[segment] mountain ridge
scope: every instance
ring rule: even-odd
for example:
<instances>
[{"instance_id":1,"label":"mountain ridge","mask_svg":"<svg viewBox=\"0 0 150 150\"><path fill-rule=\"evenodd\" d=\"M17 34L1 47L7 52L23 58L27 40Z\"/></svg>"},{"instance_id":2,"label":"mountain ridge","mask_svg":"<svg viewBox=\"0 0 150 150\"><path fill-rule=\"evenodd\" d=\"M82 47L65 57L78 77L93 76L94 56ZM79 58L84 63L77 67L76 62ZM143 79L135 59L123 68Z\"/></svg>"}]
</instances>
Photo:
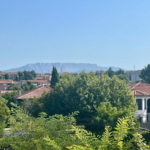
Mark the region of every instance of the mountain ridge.
<instances>
[{"instance_id":1,"label":"mountain ridge","mask_svg":"<svg viewBox=\"0 0 150 150\"><path fill-rule=\"evenodd\" d=\"M6 72L12 72L25 71L23 70L29 71L33 70L37 73L51 73L52 71L53 66L55 66L57 68L58 72L64 72L75 73L79 73L83 70L85 70L87 72L93 71L94 72L98 70L98 71L102 70L105 71L109 69L110 67L103 67L96 65L98 64L82 63L61 63L58 62L54 63L38 63L28 64L24 66L16 68L14 68L7 70L3 70ZM115 71L119 69L119 67L113 67L111 66L111 68Z\"/></svg>"}]
</instances>

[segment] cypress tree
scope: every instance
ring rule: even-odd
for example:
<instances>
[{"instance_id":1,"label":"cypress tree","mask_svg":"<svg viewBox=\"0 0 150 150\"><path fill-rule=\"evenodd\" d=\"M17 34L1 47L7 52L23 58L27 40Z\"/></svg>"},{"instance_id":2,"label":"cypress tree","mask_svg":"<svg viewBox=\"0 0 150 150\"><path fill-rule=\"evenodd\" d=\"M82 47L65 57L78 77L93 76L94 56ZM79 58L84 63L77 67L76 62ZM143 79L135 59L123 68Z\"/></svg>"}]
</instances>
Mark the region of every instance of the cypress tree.
<instances>
[{"instance_id":1,"label":"cypress tree","mask_svg":"<svg viewBox=\"0 0 150 150\"><path fill-rule=\"evenodd\" d=\"M7 72L5 75L5 79L9 79L9 76Z\"/></svg>"},{"instance_id":2,"label":"cypress tree","mask_svg":"<svg viewBox=\"0 0 150 150\"><path fill-rule=\"evenodd\" d=\"M58 84L59 81L59 75L56 68L53 66L52 76L51 81L51 87L54 88L57 82Z\"/></svg>"}]
</instances>

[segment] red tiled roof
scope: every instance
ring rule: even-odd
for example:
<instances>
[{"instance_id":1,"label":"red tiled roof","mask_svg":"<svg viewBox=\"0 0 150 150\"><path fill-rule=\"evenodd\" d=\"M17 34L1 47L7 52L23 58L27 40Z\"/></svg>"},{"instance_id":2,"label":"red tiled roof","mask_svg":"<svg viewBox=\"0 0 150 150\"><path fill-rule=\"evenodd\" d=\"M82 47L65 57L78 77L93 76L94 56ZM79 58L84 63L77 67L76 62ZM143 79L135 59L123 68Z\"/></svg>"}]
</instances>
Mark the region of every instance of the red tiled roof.
<instances>
[{"instance_id":1,"label":"red tiled roof","mask_svg":"<svg viewBox=\"0 0 150 150\"><path fill-rule=\"evenodd\" d=\"M0 84L8 84L12 83L13 84L17 84L17 82L12 80L0 80Z\"/></svg>"},{"instance_id":2,"label":"red tiled roof","mask_svg":"<svg viewBox=\"0 0 150 150\"><path fill-rule=\"evenodd\" d=\"M150 95L150 84L145 83L141 82L138 82L138 83L131 85L128 86L131 90L134 95Z\"/></svg>"},{"instance_id":3,"label":"red tiled roof","mask_svg":"<svg viewBox=\"0 0 150 150\"><path fill-rule=\"evenodd\" d=\"M46 86L41 86L43 87L40 87L36 89L23 93L22 95L17 97L17 99L28 99L36 97L37 98L41 97L44 92L50 92L52 89L51 88Z\"/></svg>"},{"instance_id":4,"label":"red tiled roof","mask_svg":"<svg viewBox=\"0 0 150 150\"><path fill-rule=\"evenodd\" d=\"M0 72L0 75L5 75L7 73L10 75L18 75L18 72Z\"/></svg>"},{"instance_id":5,"label":"red tiled roof","mask_svg":"<svg viewBox=\"0 0 150 150\"><path fill-rule=\"evenodd\" d=\"M33 83L50 83L46 80L27 80L30 81ZM25 80L20 80L23 82L28 82Z\"/></svg>"}]
</instances>

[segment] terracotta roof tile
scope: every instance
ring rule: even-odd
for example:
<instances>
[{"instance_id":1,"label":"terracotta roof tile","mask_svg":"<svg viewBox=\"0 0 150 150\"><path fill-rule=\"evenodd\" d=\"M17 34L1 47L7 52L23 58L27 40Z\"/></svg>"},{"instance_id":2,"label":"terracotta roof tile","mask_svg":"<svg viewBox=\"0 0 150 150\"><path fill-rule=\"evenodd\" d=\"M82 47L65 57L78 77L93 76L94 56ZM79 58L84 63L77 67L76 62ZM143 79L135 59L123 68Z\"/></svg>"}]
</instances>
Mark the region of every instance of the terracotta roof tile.
<instances>
[{"instance_id":1,"label":"terracotta roof tile","mask_svg":"<svg viewBox=\"0 0 150 150\"><path fill-rule=\"evenodd\" d=\"M12 83L13 84L17 84L17 82L12 80L0 80L0 84L8 84Z\"/></svg>"},{"instance_id":2,"label":"terracotta roof tile","mask_svg":"<svg viewBox=\"0 0 150 150\"><path fill-rule=\"evenodd\" d=\"M30 81L33 83L49 83L49 81L45 80L27 80ZM20 80L23 82L28 82L25 80Z\"/></svg>"},{"instance_id":3,"label":"terracotta roof tile","mask_svg":"<svg viewBox=\"0 0 150 150\"><path fill-rule=\"evenodd\" d=\"M36 97L37 98L41 97L44 92L49 92L53 90L51 88L46 86L41 86L43 87L40 87L36 89L23 93L22 95L17 97L17 99L28 99Z\"/></svg>"},{"instance_id":4,"label":"terracotta roof tile","mask_svg":"<svg viewBox=\"0 0 150 150\"><path fill-rule=\"evenodd\" d=\"M150 84L144 83L142 82L141 82L131 85L128 86L131 90L134 95L150 95Z\"/></svg>"},{"instance_id":5,"label":"terracotta roof tile","mask_svg":"<svg viewBox=\"0 0 150 150\"><path fill-rule=\"evenodd\" d=\"M0 72L0 75L5 75L7 73L10 75L18 75L18 72Z\"/></svg>"}]
</instances>

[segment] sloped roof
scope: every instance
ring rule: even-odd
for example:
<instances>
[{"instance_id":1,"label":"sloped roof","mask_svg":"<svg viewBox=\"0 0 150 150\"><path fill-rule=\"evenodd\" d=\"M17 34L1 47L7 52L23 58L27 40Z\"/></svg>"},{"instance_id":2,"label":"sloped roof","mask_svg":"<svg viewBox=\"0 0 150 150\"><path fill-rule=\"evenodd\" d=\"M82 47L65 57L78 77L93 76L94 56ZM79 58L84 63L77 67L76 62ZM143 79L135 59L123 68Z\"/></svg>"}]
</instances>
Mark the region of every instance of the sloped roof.
<instances>
[{"instance_id":1,"label":"sloped roof","mask_svg":"<svg viewBox=\"0 0 150 150\"><path fill-rule=\"evenodd\" d=\"M24 93L20 96L17 97L17 99L28 99L36 97L37 98L41 97L44 92L50 92L52 89L50 87L44 86L42 86L36 89L34 89L30 91Z\"/></svg>"},{"instance_id":2,"label":"sloped roof","mask_svg":"<svg viewBox=\"0 0 150 150\"><path fill-rule=\"evenodd\" d=\"M30 81L33 83L49 83L49 81L45 80L27 80ZM28 82L25 80L20 80L23 82Z\"/></svg>"},{"instance_id":3,"label":"sloped roof","mask_svg":"<svg viewBox=\"0 0 150 150\"><path fill-rule=\"evenodd\" d=\"M141 82L139 82L135 84L127 86L131 89L131 90L134 95L150 95L150 84L144 83L140 81Z\"/></svg>"},{"instance_id":4,"label":"sloped roof","mask_svg":"<svg viewBox=\"0 0 150 150\"><path fill-rule=\"evenodd\" d=\"M7 73L10 75L18 75L18 72L0 72L0 75L5 75Z\"/></svg>"},{"instance_id":5,"label":"sloped roof","mask_svg":"<svg viewBox=\"0 0 150 150\"><path fill-rule=\"evenodd\" d=\"M13 84L17 84L18 82L11 80L0 80L0 84L8 84L12 83Z\"/></svg>"}]
</instances>

